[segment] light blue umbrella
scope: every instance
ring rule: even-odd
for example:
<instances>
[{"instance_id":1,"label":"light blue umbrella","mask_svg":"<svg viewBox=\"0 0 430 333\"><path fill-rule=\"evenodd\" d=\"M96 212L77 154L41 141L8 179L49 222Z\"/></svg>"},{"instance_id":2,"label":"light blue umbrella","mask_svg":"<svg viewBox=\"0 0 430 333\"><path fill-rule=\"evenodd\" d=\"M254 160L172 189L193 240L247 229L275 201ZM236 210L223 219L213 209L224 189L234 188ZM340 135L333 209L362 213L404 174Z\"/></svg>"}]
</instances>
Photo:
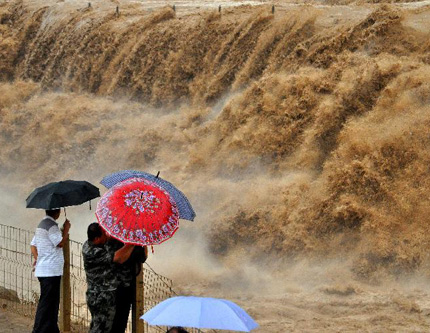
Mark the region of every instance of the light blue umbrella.
<instances>
[{"instance_id":1,"label":"light blue umbrella","mask_svg":"<svg viewBox=\"0 0 430 333\"><path fill-rule=\"evenodd\" d=\"M110 188L118 183L127 179L138 177L139 178L143 178L151 181L155 183L161 187L171 195L175 201L177 205L179 212L179 217L182 219L193 221L196 215L190 203L185 195L171 183L163 179L148 173L139 171L131 170L124 170L109 175L104 177L100 183L109 189Z\"/></svg>"},{"instance_id":2,"label":"light blue umbrella","mask_svg":"<svg viewBox=\"0 0 430 333\"><path fill-rule=\"evenodd\" d=\"M140 317L151 325L166 326L177 326L206 329L221 329L248 332L258 327L258 325L244 310L234 303L228 300L205 297L183 296L176 296L168 299L160 303Z\"/></svg>"}]
</instances>

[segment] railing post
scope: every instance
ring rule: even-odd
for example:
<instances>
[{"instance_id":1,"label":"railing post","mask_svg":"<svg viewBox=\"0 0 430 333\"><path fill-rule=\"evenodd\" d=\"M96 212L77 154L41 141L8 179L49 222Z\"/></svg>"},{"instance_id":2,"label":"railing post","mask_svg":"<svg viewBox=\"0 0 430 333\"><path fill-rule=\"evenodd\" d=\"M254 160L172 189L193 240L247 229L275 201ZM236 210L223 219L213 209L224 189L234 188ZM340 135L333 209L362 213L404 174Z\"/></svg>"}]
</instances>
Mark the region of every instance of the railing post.
<instances>
[{"instance_id":1,"label":"railing post","mask_svg":"<svg viewBox=\"0 0 430 333\"><path fill-rule=\"evenodd\" d=\"M143 266L141 263L140 272L136 277L135 303L133 301L132 316L132 333L144 333L144 322L140 318L144 313L144 279Z\"/></svg>"},{"instance_id":2,"label":"railing post","mask_svg":"<svg viewBox=\"0 0 430 333\"><path fill-rule=\"evenodd\" d=\"M61 281L61 288L60 311L60 329L62 333L67 333L71 332L71 295L70 272L70 242L69 240L63 245L64 263L63 275Z\"/></svg>"}]
</instances>

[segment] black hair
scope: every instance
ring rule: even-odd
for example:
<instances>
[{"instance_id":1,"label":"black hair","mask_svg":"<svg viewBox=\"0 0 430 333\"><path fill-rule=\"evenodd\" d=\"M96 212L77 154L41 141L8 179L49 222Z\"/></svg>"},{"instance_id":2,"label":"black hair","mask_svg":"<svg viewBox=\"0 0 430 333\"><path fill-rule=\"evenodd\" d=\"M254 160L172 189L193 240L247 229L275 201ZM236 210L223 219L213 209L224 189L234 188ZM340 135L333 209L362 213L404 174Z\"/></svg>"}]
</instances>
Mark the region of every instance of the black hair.
<instances>
[{"instance_id":1,"label":"black hair","mask_svg":"<svg viewBox=\"0 0 430 333\"><path fill-rule=\"evenodd\" d=\"M102 235L102 229L100 225L98 223L94 222L88 226L87 232L88 240L90 241L94 241L95 238L103 236Z\"/></svg>"},{"instance_id":2,"label":"black hair","mask_svg":"<svg viewBox=\"0 0 430 333\"><path fill-rule=\"evenodd\" d=\"M184 329L185 328L179 327L172 327L165 333L187 333L189 332Z\"/></svg>"},{"instance_id":3,"label":"black hair","mask_svg":"<svg viewBox=\"0 0 430 333\"><path fill-rule=\"evenodd\" d=\"M60 211L59 207L58 209L45 210L46 215L50 216L51 217L55 217Z\"/></svg>"}]
</instances>

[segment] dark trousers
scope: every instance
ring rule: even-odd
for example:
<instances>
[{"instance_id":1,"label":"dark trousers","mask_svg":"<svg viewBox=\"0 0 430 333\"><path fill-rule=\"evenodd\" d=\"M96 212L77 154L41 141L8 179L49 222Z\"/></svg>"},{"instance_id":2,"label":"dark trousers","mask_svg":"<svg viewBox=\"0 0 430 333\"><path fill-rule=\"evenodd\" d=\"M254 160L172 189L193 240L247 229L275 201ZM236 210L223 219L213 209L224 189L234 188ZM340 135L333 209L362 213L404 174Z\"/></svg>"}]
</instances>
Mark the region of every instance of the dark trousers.
<instances>
[{"instance_id":1,"label":"dark trousers","mask_svg":"<svg viewBox=\"0 0 430 333\"><path fill-rule=\"evenodd\" d=\"M58 322L58 315L60 299L60 290L61 276L54 277L39 277L38 279L40 283L40 297L36 313L34 326L32 333L60 333L57 322Z\"/></svg>"},{"instance_id":2,"label":"dark trousers","mask_svg":"<svg viewBox=\"0 0 430 333\"><path fill-rule=\"evenodd\" d=\"M116 297L116 310L113 327L112 329L112 333L121 333L125 332L127 326L130 309L133 302L135 288L133 284L129 287L118 287Z\"/></svg>"}]
</instances>

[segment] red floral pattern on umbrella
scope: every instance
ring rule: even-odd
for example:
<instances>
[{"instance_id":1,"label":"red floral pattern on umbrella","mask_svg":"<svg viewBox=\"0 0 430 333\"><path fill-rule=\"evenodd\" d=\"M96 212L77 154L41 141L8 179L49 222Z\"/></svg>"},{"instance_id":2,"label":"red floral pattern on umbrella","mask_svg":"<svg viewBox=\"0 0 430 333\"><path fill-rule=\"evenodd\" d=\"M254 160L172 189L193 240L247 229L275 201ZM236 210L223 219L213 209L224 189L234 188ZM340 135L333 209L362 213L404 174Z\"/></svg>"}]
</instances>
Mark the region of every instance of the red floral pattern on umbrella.
<instances>
[{"instance_id":1,"label":"red floral pattern on umbrella","mask_svg":"<svg viewBox=\"0 0 430 333\"><path fill-rule=\"evenodd\" d=\"M96 215L100 225L113 237L123 242L138 245L150 245L159 244L172 237L178 228L179 224L179 212L175 202L167 192L155 183L142 178L132 178L119 183L111 188L100 200L97 206Z\"/></svg>"}]
</instances>

